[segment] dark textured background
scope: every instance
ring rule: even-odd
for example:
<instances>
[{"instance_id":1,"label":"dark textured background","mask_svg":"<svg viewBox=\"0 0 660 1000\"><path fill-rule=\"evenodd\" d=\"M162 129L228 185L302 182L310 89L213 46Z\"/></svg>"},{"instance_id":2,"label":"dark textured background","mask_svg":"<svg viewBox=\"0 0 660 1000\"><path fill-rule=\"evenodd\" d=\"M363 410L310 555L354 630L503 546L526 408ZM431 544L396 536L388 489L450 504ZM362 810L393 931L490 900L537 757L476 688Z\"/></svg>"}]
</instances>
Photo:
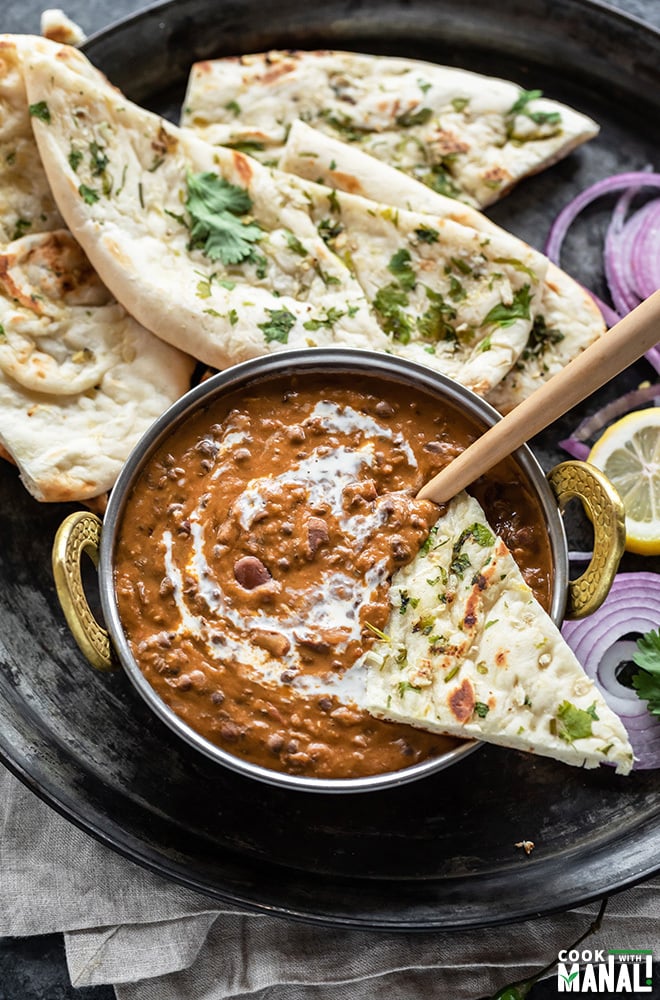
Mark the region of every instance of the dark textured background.
<instances>
[{"instance_id":1,"label":"dark textured background","mask_svg":"<svg viewBox=\"0 0 660 1000\"><path fill-rule=\"evenodd\" d=\"M58 934L27 939L0 939L0 1000L114 1000L114 991L108 987L73 989L70 984L65 964L62 940ZM150 4L137 0L112 0L111 4L104 0L61 0L66 13L79 24L88 35L125 16ZM0 0L2 11L0 30L4 32L39 32L40 13L46 5L45 0ZM611 5L660 28L660 0L617 0ZM534 988L529 995L529 1000L548 1000L557 996L556 980L552 979ZM660 964L655 964L655 983L660 980ZM652 996L653 1000L660 998L660 987L655 987Z\"/></svg>"}]
</instances>

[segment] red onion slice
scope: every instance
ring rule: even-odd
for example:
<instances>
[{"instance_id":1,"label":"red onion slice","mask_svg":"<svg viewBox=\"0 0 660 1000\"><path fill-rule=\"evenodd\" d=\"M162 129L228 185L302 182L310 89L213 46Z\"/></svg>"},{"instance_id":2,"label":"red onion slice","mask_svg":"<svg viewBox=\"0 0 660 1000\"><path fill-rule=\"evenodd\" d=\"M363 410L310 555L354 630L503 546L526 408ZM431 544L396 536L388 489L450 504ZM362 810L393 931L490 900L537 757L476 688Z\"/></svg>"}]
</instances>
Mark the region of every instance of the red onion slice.
<instances>
[{"instance_id":1,"label":"red onion slice","mask_svg":"<svg viewBox=\"0 0 660 1000\"><path fill-rule=\"evenodd\" d=\"M543 251L558 266L562 244L571 225L581 211L603 195L619 191L624 192L615 208L606 234L604 252L604 266L607 282L616 312L590 292L608 326L612 326L621 316L625 315L660 286L660 198L649 202L626 220L631 201L642 187L660 187L660 173L637 171L613 175L589 186L567 204L554 221ZM650 349L645 356L656 371L660 372L660 345Z\"/></svg>"},{"instance_id":2,"label":"red onion slice","mask_svg":"<svg viewBox=\"0 0 660 1000\"><path fill-rule=\"evenodd\" d=\"M635 290L633 278L628 265L631 258L635 226L635 215L627 224L625 220L632 200L639 188L628 188L618 200L614 210L605 236L604 257L605 274L615 308L621 316L632 310L641 300Z\"/></svg>"},{"instance_id":3,"label":"red onion slice","mask_svg":"<svg viewBox=\"0 0 660 1000\"><path fill-rule=\"evenodd\" d=\"M616 174L597 182L585 189L565 206L555 220L552 226L545 245L544 252L554 263L559 264L560 250L567 232L575 218L591 203L606 194L619 191L624 191L632 187L640 188L644 186L655 187L660 187L660 173L637 171Z\"/></svg>"},{"instance_id":4,"label":"red onion slice","mask_svg":"<svg viewBox=\"0 0 660 1000\"><path fill-rule=\"evenodd\" d=\"M646 702L641 700L634 690L621 683L616 675L619 664L631 659L636 647L634 639L625 638L635 633L643 634L660 626L660 574L644 572L618 574L603 605L586 619L563 623L562 633L589 677L593 679L609 706L621 719L627 731L636 759L633 769L640 770L660 767L660 719L650 714Z\"/></svg>"},{"instance_id":5,"label":"red onion slice","mask_svg":"<svg viewBox=\"0 0 660 1000\"><path fill-rule=\"evenodd\" d=\"M634 241L630 264L635 277L637 292L642 299L647 297L660 287L660 204L660 199L654 199L636 213L639 228Z\"/></svg>"},{"instance_id":6,"label":"red onion slice","mask_svg":"<svg viewBox=\"0 0 660 1000\"><path fill-rule=\"evenodd\" d=\"M582 421L568 438L559 441L559 445L572 457L581 460L587 459L591 449L587 442L596 435L611 422L640 406L645 405L652 401L657 405L660 400L660 384L643 385L613 400ZM656 349L658 360L660 365L660 352Z\"/></svg>"}]
</instances>

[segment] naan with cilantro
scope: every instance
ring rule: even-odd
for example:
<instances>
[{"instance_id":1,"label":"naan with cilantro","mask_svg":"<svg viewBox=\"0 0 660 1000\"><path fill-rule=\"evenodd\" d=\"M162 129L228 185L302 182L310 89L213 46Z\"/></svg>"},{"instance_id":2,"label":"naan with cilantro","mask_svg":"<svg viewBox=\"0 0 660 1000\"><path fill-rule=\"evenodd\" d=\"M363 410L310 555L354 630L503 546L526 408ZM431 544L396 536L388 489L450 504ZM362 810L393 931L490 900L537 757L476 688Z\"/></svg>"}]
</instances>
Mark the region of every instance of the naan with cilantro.
<instances>
[{"instance_id":1,"label":"naan with cilantro","mask_svg":"<svg viewBox=\"0 0 660 1000\"><path fill-rule=\"evenodd\" d=\"M163 343L135 321L105 288L63 221L53 199L32 132L31 117L47 119L47 108L39 103L29 108L21 73L20 47L48 48L49 43L39 39L0 37L0 340L0 455L17 463L23 483L36 499L44 501L88 500L101 496L112 486L129 453L149 424L189 387L193 360Z\"/></svg>"},{"instance_id":2,"label":"naan with cilantro","mask_svg":"<svg viewBox=\"0 0 660 1000\"><path fill-rule=\"evenodd\" d=\"M565 642L553 622L537 602L505 544L492 531L478 502L463 492L451 502L416 558L393 576L390 598L392 609L383 639L367 655L367 708L374 716L457 737L473 738L587 767L610 762L621 775L631 771L633 755L626 731Z\"/></svg>"},{"instance_id":3,"label":"naan with cilantro","mask_svg":"<svg viewBox=\"0 0 660 1000\"><path fill-rule=\"evenodd\" d=\"M502 236L503 230L480 212L454 199L432 191L412 177L351 146L297 121L292 125L280 162L280 168L302 177L321 181L326 185L405 209L428 212L473 228L486 236ZM511 370L488 394L489 401L503 413L510 410L605 332L606 328L601 313L587 292L571 277L548 260L547 268L540 292L540 302L529 339ZM529 251L525 243L508 234L511 258Z\"/></svg>"},{"instance_id":4,"label":"naan with cilantro","mask_svg":"<svg viewBox=\"0 0 660 1000\"><path fill-rule=\"evenodd\" d=\"M0 241L7 243L29 233L46 232L63 227L64 223L52 196L36 147L32 129L18 51L13 36L0 35Z\"/></svg>"},{"instance_id":5,"label":"naan with cilantro","mask_svg":"<svg viewBox=\"0 0 660 1000\"><path fill-rule=\"evenodd\" d=\"M380 324L390 339L390 353L422 363L458 380L478 394L485 395L506 376L525 348L538 312L547 264L546 258L502 231L487 234L446 217L400 209L310 183L307 190L312 217L329 247L344 260L356 276Z\"/></svg>"},{"instance_id":6,"label":"naan with cilantro","mask_svg":"<svg viewBox=\"0 0 660 1000\"><path fill-rule=\"evenodd\" d=\"M281 349L335 344L386 349L389 342L372 314L357 280L323 242L310 217L304 182L289 175L273 176L271 172L238 152L216 149L123 98L110 85L90 79L79 51L56 46L48 55L38 51L26 52L23 65L30 102L48 108L48 119L33 117L33 125L43 163L58 206L103 280L133 316L163 339L212 366L222 368L239 361Z\"/></svg>"},{"instance_id":7,"label":"naan with cilantro","mask_svg":"<svg viewBox=\"0 0 660 1000\"><path fill-rule=\"evenodd\" d=\"M203 62L192 67L180 122L214 144L237 147L266 162L277 165L292 121L299 119L414 176L433 190L481 207L496 201L523 177L543 169L598 133L598 127L591 119L558 102L544 98L539 90L524 90L514 83L458 69L411 59L337 51L273 51Z\"/></svg>"},{"instance_id":8,"label":"naan with cilantro","mask_svg":"<svg viewBox=\"0 0 660 1000\"><path fill-rule=\"evenodd\" d=\"M43 161L60 209L108 286L131 314L161 337L216 368L284 348L340 345L389 351L420 360L456 378L483 395L510 370L526 344L536 313L547 261L502 233L486 237L474 228L428 214L401 211L329 189L263 166L240 152L212 146L119 97L112 88L76 73L73 55L49 59L38 53L25 59L29 100L47 105L50 119L33 122Z\"/></svg>"}]
</instances>

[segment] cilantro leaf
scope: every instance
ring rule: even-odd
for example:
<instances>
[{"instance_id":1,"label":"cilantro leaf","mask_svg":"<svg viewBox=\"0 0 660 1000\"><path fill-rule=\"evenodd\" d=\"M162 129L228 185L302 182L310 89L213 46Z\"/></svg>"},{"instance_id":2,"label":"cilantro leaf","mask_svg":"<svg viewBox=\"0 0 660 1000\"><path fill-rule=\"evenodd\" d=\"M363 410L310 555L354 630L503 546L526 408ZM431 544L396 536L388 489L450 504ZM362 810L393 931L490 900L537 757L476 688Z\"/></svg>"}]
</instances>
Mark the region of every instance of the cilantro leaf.
<instances>
[{"instance_id":1,"label":"cilantro leaf","mask_svg":"<svg viewBox=\"0 0 660 1000\"><path fill-rule=\"evenodd\" d=\"M328 307L325 317L308 320L303 323L304 329L311 331L316 331L324 327L330 328L347 313L334 307Z\"/></svg>"},{"instance_id":2,"label":"cilantro leaf","mask_svg":"<svg viewBox=\"0 0 660 1000\"><path fill-rule=\"evenodd\" d=\"M560 705L557 711L556 722L556 732L558 737L569 743L573 742L577 739L592 737L592 723L596 717L595 712L595 703L586 710L581 709L565 700Z\"/></svg>"},{"instance_id":3,"label":"cilantro leaf","mask_svg":"<svg viewBox=\"0 0 660 1000\"><path fill-rule=\"evenodd\" d=\"M73 172L77 172L79 166L83 159L83 153L79 150L72 147L70 152L68 156L68 161L71 168Z\"/></svg>"},{"instance_id":4,"label":"cilantro leaf","mask_svg":"<svg viewBox=\"0 0 660 1000\"><path fill-rule=\"evenodd\" d=\"M423 107L416 110L411 110L401 113L396 119L396 123L399 127L406 128L425 124L429 121L433 114L432 108Z\"/></svg>"},{"instance_id":5,"label":"cilantro leaf","mask_svg":"<svg viewBox=\"0 0 660 1000\"><path fill-rule=\"evenodd\" d=\"M474 522L467 530L468 534L472 536L479 546L487 547L493 545L495 541L495 537L490 529L484 523Z\"/></svg>"},{"instance_id":6,"label":"cilantro leaf","mask_svg":"<svg viewBox=\"0 0 660 1000\"><path fill-rule=\"evenodd\" d=\"M296 318L287 308L276 310L266 309L271 319L261 324L257 324L264 333L264 340L268 343L274 341L284 343L288 343L288 334L296 322Z\"/></svg>"},{"instance_id":7,"label":"cilantro leaf","mask_svg":"<svg viewBox=\"0 0 660 1000\"><path fill-rule=\"evenodd\" d=\"M469 568L471 564L469 555L466 553L460 553L452 552L452 559L449 568L450 572L458 576L462 579L464 574L465 570Z\"/></svg>"},{"instance_id":8,"label":"cilantro leaf","mask_svg":"<svg viewBox=\"0 0 660 1000\"><path fill-rule=\"evenodd\" d=\"M489 312L483 321L484 325L492 323L502 327L508 327L514 324L518 319L531 319L530 310L531 298L530 287L527 283L515 293L511 304L498 303Z\"/></svg>"},{"instance_id":9,"label":"cilantro leaf","mask_svg":"<svg viewBox=\"0 0 660 1000\"><path fill-rule=\"evenodd\" d=\"M92 176L99 176L103 174L107 167L109 162L109 158L105 153L105 148L93 141L89 144L90 162L90 167Z\"/></svg>"},{"instance_id":10,"label":"cilantro leaf","mask_svg":"<svg viewBox=\"0 0 660 1000\"><path fill-rule=\"evenodd\" d=\"M22 218L18 218L15 224L14 231L12 235L12 240L19 240L32 226L32 221Z\"/></svg>"},{"instance_id":11,"label":"cilantro leaf","mask_svg":"<svg viewBox=\"0 0 660 1000\"><path fill-rule=\"evenodd\" d=\"M660 676L660 629L655 631L651 631L640 637L637 641L637 650L633 655L633 661L644 670L652 674Z\"/></svg>"},{"instance_id":12,"label":"cilantro leaf","mask_svg":"<svg viewBox=\"0 0 660 1000\"><path fill-rule=\"evenodd\" d=\"M537 89L533 90L526 90L522 89L516 101L508 111L508 115L515 115L526 110L528 104L532 101L542 97L543 93L542 91Z\"/></svg>"},{"instance_id":13,"label":"cilantro leaf","mask_svg":"<svg viewBox=\"0 0 660 1000\"><path fill-rule=\"evenodd\" d=\"M631 678L634 688L639 698L647 702L648 711L653 715L660 716L660 630L651 630L637 640L637 650L633 655L633 660L641 669Z\"/></svg>"},{"instance_id":14,"label":"cilantro leaf","mask_svg":"<svg viewBox=\"0 0 660 1000\"><path fill-rule=\"evenodd\" d=\"M44 122L50 124L51 120L51 115L50 110L46 101L40 101L29 105L29 112L30 116L35 117Z\"/></svg>"},{"instance_id":15,"label":"cilantro leaf","mask_svg":"<svg viewBox=\"0 0 660 1000\"><path fill-rule=\"evenodd\" d=\"M527 344L523 351L519 362L516 367L521 368L523 367L522 363L532 357L541 358L550 346L560 343L564 338L564 334L558 329L554 327L549 327L544 316L539 313L535 318L528 339Z\"/></svg>"},{"instance_id":16,"label":"cilantro leaf","mask_svg":"<svg viewBox=\"0 0 660 1000\"><path fill-rule=\"evenodd\" d=\"M388 269L398 280L401 287L404 291L410 291L414 289L416 285L416 278L415 273L411 265L411 256L409 251L402 247L393 254L388 264Z\"/></svg>"},{"instance_id":17,"label":"cilantro leaf","mask_svg":"<svg viewBox=\"0 0 660 1000\"><path fill-rule=\"evenodd\" d=\"M188 174L185 206L191 218L190 231L190 248L198 248L211 260L221 260L224 265L237 264L253 258L254 250L253 244L259 240L264 233L256 222L244 222L238 217L249 212L253 204L246 190L213 173Z\"/></svg>"},{"instance_id":18,"label":"cilantro leaf","mask_svg":"<svg viewBox=\"0 0 660 1000\"><path fill-rule=\"evenodd\" d=\"M478 545L485 547L492 545L495 541L495 537L486 524L475 522L462 531L452 548L452 553L450 565L450 571L462 578L466 569L471 565L469 554L460 551L465 543L469 538L473 538Z\"/></svg>"},{"instance_id":19,"label":"cilantro leaf","mask_svg":"<svg viewBox=\"0 0 660 1000\"><path fill-rule=\"evenodd\" d=\"M407 681L402 681L397 684L397 691L401 699L407 691L414 691L418 692L421 691L421 687L413 685L413 684Z\"/></svg>"},{"instance_id":20,"label":"cilantro leaf","mask_svg":"<svg viewBox=\"0 0 660 1000\"><path fill-rule=\"evenodd\" d=\"M384 331L403 344L409 343L411 336L411 322L403 311L409 304L409 300L405 291L393 282L378 290L373 300L373 306L380 315Z\"/></svg>"},{"instance_id":21,"label":"cilantro leaf","mask_svg":"<svg viewBox=\"0 0 660 1000\"><path fill-rule=\"evenodd\" d=\"M434 546L434 544L439 529L437 525L433 525L430 529L428 536L420 548L420 553L425 556Z\"/></svg>"},{"instance_id":22,"label":"cilantro leaf","mask_svg":"<svg viewBox=\"0 0 660 1000\"><path fill-rule=\"evenodd\" d=\"M660 716L660 680L654 675L642 670L632 677L632 683L639 698L647 702L648 711L653 715Z\"/></svg>"},{"instance_id":23,"label":"cilantro leaf","mask_svg":"<svg viewBox=\"0 0 660 1000\"><path fill-rule=\"evenodd\" d=\"M287 244L289 248L294 253L302 257L307 257L308 252L304 246L296 236L291 232L287 230L285 233Z\"/></svg>"},{"instance_id":24,"label":"cilantro leaf","mask_svg":"<svg viewBox=\"0 0 660 1000\"><path fill-rule=\"evenodd\" d=\"M81 184L78 189L79 193L87 205L91 205L99 201L99 194L97 190L89 187L87 185Z\"/></svg>"},{"instance_id":25,"label":"cilantro leaf","mask_svg":"<svg viewBox=\"0 0 660 1000\"><path fill-rule=\"evenodd\" d=\"M437 230L427 226L421 226L415 229L415 234L420 242L423 242L429 244L437 243L439 239L439 233Z\"/></svg>"},{"instance_id":26,"label":"cilantro leaf","mask_svg":"<svg viewBox=\"0 0 660 1000\"><path fill-rule=\"evenodd\" d=\"M324 217L317 225L317 230L322 240L328 245L342 233L343 227L341 223Z\"/></svg>"},{"instance_id":27,"label":"cilantro leaf","mask_svg":"<svg viewBox=\"0 0 660 1000\"><path fill-rule=\"evenodd\" d=\"M531 111L528 106L530 102L542 97L544 93L540 90L521 90L518 98L511 107L504 117L507 122L507 138L512 139L520 138L524 142L528 137L523 136L519 137L515 135L515 118L519 115L529 118L534 124L552 126L558 131L562 123L560 111Z\"/></svg>"},{"instance_id":28,"label":"cilantro leaf","mask_svg":"<svg viewBox=\"0 0 660 1000\"><path fill-rule=\"evenodd\" d=\"M456 342L457 338L456 332L450 321L456 318L457 313L453 306L445 302L441 294L427 287L426 296L431 303L429 307L417 320L417 328L420 334L425 339L437 343L441 340Z\"/></svg>"},{"instance_id":29,"label":"cilantro leaf","mask_svg":"<svg viewBox=\"0 0 660 1000\"><path fill-rule=\"evenodd\" d=\"M519 272L526 273L533 281L537 281L538 277L534 270L516 258L504 257L496 257L493 262L508 265L512 267Z\"/></svg>"}]
</instances>

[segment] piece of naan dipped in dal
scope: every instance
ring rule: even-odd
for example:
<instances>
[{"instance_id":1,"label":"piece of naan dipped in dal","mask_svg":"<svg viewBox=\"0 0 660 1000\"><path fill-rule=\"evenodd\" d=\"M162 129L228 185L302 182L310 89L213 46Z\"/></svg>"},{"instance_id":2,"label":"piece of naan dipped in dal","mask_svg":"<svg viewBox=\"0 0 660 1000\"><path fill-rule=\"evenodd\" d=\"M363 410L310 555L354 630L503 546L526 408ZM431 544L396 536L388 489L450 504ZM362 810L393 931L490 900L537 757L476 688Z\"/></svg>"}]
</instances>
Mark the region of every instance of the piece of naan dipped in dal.
<instances>
[{"instance_id":1,"label":"piece of naan dipped in dal","mask_svg":"<svg viewBox=\"0 0 660 1000\"><path fill-rule=\"evenodd\" d=\"M302 177L320 181L328 186L401 208L433 213L491 235L505 232L481 212L456 200L430 190L410 176L390 166L357 148L309 127L300 120L292 124L280 162L280 168ZM547 260L547 270L541 287L539 307L528 342L510 372L488 394L489 401L503 413L511 409L534 391L542 383L562 369L569 361L602 335L606 329L601 313L588 293L569 274ZM508 234L512 257L522 250L515 248L515 236ZM524 241L518 241L519 248L526 248Z\"/></svg>"},{"instance_id":2,"label":"piece of naan dipped in dal","mask_svg":"<svg viewBox=\"0 0 660 1000\"><path fill-rule=\"evenodd\" d=\"M269 163L277 164L291 123L298 118L411 174L433 189L482 207L496 201L523 177L547 167L599 131L595 122L570 108L510 82L463 70L412 59L338 51L274 51L197 63L191 70L180 123L195 129L211 143L238 147Z\"/></svg>"},{"instance_id":3,"label":"piece of naan dipped in dal","mask_svg":"<svg viewBox=\"0 0 660 1000\"><path fill-rule=\"evenodd\" d=\"M31 494L40 501L88 500L110 489L131 450L152 421L189 388L194 361L158 339L140 325L109 294L67 229L21 237L0 250L0 442L19 467L21 478Z\"/></svg>"},{"instance_id":4,"label":"piece of naan dipped in dal","mask_svg":"<svg viewBox=\"0 0 660 1000\"><path fill-rule=\"evenodd\" d=\"M416 558L394 575L390 592L391 614L385 630L388 639L377 644L367 655L367 709L378 717L458 737L473 738L587 767L607 762L624 774L630 771L634 757L624 727L580 665L549 616L537 602L505 544L492 531L477 500L462 492L450 503Z\"/></svg>"},{"instance_id":5,"label":"piece of naan dipped in dal","mask_svg":"<svg viewBox=\"0 0 660 1000\"><path fill-rule=\"evenodd\" d=\"M521 258L511 256L521 245L504 234L485 237L473 228L419 213L406 213L333 191L264 166L238 152L214 147L118 97L113 89L77 75L67 52L60 58L27 57L26 70L30 99L48 105L49 121L33 121L41 153L60 208L107 285L131 313L161 337L217 367L285 348L339 345L387 350L425 361L481 393L489 391L513 365L527 341L536 312L546 259L528 248ZM72 168L71 153L94 145L103 157L103 172L87 154Z\"/></svg>"}]
</instances>

